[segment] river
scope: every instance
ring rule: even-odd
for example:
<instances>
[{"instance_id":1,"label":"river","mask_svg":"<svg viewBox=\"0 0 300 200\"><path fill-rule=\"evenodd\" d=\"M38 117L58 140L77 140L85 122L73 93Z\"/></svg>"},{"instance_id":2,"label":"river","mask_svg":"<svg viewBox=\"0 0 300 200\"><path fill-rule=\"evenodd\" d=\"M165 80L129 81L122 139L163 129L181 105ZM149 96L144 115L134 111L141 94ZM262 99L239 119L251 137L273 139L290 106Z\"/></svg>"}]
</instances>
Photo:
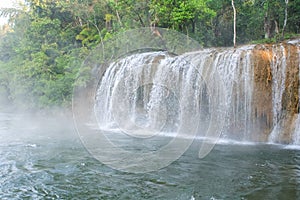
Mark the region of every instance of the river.
<instances>
[{"instance_id":1,"label":"river","mask_svg":"<svg viewBox=\"0 0 300 200\"><path fill-rule=\"evenodd\" d=\"M32 117L31 115L6 113L2 112L0 116L0 199L125 199L177 199L181 200L202 199L206 200L219 199L300 199L300 152L298 147L260 143L242 143L231 141L220 141L208 156L202 159L197 158L198 153L199 141L196 140L184 154L170 165L155 172L141 173L128 173L112 169L93 158L83 146L75 130L71 120L60 117L53 118L46 116Z\"/></svg>"}]
</instances>

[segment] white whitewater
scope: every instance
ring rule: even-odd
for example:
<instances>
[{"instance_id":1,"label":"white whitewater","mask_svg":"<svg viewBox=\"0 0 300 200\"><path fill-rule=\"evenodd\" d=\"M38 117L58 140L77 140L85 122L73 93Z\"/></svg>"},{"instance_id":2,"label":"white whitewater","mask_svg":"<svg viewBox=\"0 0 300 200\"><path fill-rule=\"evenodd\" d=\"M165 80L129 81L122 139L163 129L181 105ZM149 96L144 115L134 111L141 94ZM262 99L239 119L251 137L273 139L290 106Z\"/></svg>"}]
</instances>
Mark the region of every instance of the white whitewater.
<instances>
[{"instance_id":1,"label":"white whitewater","mask_svg":"<svg viewBox=\"0 0 300 200\"><path fill-rule=\"evenodd\" d=\"M223 95L220 99L214 100L225 105L222 117L225 117L225 121L222 138L223 137L233 138L240 141L248 140L253 137L249 133L251 119L251 106L253 86L253 74L251 52L254 46L247 46L247 47L236 49L226 49L220 50L214 49L198 52L188 53L185 58L192 61L193 65L199 70L207 84L213 91L209 91L210 95L217 93L213 90L223 90ZM219 112L215 110L214 112Z\"/></svg>"},{"instance_id":2,"label":"white whitewater","mask_svg":"<svg viewBox=\"0 0 300 200\"><path fill-rule=\"evenodd\" d=\"M281 46L273 49L274 56L271 63L273 79L272 85L273 97L273 124L274 128L269 137L269 142L276 143L280 142L280 137L286 127L282 126L282 122L284 119L282 107L283 95L285 89L286 75L286 68L287 64L286 61L288 57L286 54L286 50L284 46L280 45ZM300 145L300 120L299 107L298 108L298 113L294 115L295 120L293 124L289 124L295 128L291 135L291 139L290 143L293 145ZM300 51L299 40L295 40L288 43L296 45L298 52L298 57L300 60ZM300 104L300 83L298 83L298 107ZM300 61L299 63L298 71L299 73L299 81L300 79Z\"/></svg>"},{"instance_id":3,"label":"white whitewater","mask_svg":"<svg viewBox=\"0 0 300 200\"><path fill-rule=\"evenodd\" d=\"M295 124L296 122L295 129L293 139L293 144L300 145L300 114L298 114L297 117L296 121Z\"/></svg>"},{"instance_id":4,"label":"white whitewater","mask_svg":"<svg viewBox=\"0 0 300 200\"><path fill-rule=\"evenodd\" d=\"M113 128L117 127L127 134L139 137L150 137L165 131L176 131L180 130L181 134L190 134L198 128L198 119L203 118L207 113L205 102L208 101L205 88L205 83L197 72L195 68L191 67L189 62L178 57L173 57L164 52L157 52L155 53L143 53L130 56L111 64L102 79L101 84L97 92L95 110L99 126L102 128Z\"/></svg>"},{"instance_id":5,"label":"white whitewater","mask_svg":"<svg viewBox=\"0 0 300 200\"><path fill-rule=\"evenodd\" d=\"M150 52L131 55L111 63L104 74L98 88L96 97L95 112L100 129L114 129L119 128L124 132L132 136L146 138L165 133L190 137L194 137L193 132L199 137L219 138L221 133L223 139L235 140L243 142L252 141L260 141L260 133L253 123L255 110L253 106L254 82L254 67L255 62L253 54L254 45L233 49L206 49L195 52L189 52L179 56L174 56L164 52ZM269 142L277 142L282 130L279 125L283 112L282 103L285 87L288 55L284 45L274 45L271 50L272 56L270 61L272 77L272 102L264 102L272 105L273 127L275 127L269 136ZM292 140L294 144L300 144L300 118L298 113Z\"/></svg>"},{"instance_id":6,"label":"white whitewater","mask_svg":"<svg viewBox=\"0 0 300 200\"><path fill-rule=\"evenodd\" d=\"M282 111L282 101L283 93L285 89L286 71L286 56L284 47L281 44L279 47L275 46L273 46L272 50L273 56L271 60L272 80L272 93L273 115L273 130L270 135L269 138L269 142L277 142L280 134L282 130L281 131L280 123Z\"/></svg>"}]
</instances>

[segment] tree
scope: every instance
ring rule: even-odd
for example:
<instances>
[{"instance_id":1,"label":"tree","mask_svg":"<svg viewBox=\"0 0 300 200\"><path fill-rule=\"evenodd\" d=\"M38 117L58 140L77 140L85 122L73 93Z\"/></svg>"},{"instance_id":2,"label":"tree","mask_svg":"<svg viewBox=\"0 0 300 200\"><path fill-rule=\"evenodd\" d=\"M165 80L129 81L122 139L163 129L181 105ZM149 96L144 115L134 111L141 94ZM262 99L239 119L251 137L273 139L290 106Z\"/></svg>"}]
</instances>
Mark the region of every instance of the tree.
<instances>
[{"instance_id":1,"label":"tree","mask_svg":"<svg viewBox=\"0 0 300 200\"><path fill-rule=\"evenodd\" d=\"M150 9L149 11L151 15L150 17L151 21L151 26L157 26L177 30L197 39L200 43L205 44L209 44L212 39L212 23L214 16L215 18L216 12L208 5L213 3L211 0L152 0L149 5Z\"/></svg>"},{"instance_id":2,"label":"tree","mask_svg":"<svg viewBox=\"0 0 300 200\"><path fill-rule=\"evenodd\" d=\"M285 0L285 13L284 22L282 30L282 38L284 38L284 35L287 24L288 14L288 6L289 0Z\"/></svg>"},{"instance_id":3,"label":"tree","mask_svg":"<svg viewBox=\"0 0 300 200\"><path fill-rule=\"evenodd\" d=\"M232 0L232 4L233 12L234 13L233 16L233 43L235 49L236 47L236 10L234 2L234 0Z\"/></svg>"},{"instance_id":4,"label":"tree","mask_svg":"<svg viewBox=\"0 0 300 200\"><path fill-rule=\"evenodd\" d=\"M74 22L74 18L67 9L64 9L53 1L38 1L29 1L30 9L26 14L15 19L12 26L13 32L7 33L4 40L0 42L0 65L1 69L6 71L6 77L0 76L3 85L7 86L8 95L12 101L22 106L29 108L39 107L37 108L59 105L66 105L70 103L73 85L75 79L82 60L86 55L84 50L75 37L81 31Z\"/></svg>"}]
</instances>

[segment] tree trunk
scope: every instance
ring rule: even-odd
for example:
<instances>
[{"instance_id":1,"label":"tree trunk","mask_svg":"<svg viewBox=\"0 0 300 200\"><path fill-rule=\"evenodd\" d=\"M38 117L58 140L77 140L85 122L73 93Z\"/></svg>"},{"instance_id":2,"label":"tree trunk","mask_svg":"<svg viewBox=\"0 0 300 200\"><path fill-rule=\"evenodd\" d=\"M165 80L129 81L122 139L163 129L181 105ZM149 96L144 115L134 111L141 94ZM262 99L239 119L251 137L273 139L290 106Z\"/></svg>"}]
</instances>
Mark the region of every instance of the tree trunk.
<instances>
[{"instance_id":1,"label":"tree trunk","mask_svg":"<svg viewBox=\"0 0 300 200\"><path fill-rule=\"evenodd\" d=\"M236 9L234 4L234 0L232 0L232 6L234 14L233 18L234 17L233 21L234 19L233 24L233 33L234 31L233 40L233 44L235 49L236 47Z\"/></svg>"},{"instance_id":2,"label":"tree trunk","mask_svg":"<svg viewBox=\"0 0 300 200\"><path fill-rule=\"evenodd\" d=\"M264 4L265 17L264 18L264 25L265 39L268 39L272 37L272 23L273 21L270 14L270 3L269 1L271 0L266 0Z\"/></svg>"},{"instance_id":3,"label":"tree trunk","mask_svg":"<svg viewBox=\"0 0 300 200\"><path fill-rule=\"evenodd\" d=\"M120 26L123 27L123 25L119 14L118 9L115 9L116 14L117 18L118 21ZM116 5L118 5L118 1L116 0Z\"/></svg>"},{"instance_id":4,"label":"tree trunk","mask_svg":"<svg viewBox=\"0 0 300 200\"><path fill-rule=\"evenodd\" d=\"M264 20L264 25L265 39L269 39L271 36L271 25L270 21L268 17L268 15L266 12Z\"/></svg>"},{"instance_id":5,"label":"tree trunk","mask_svg":"<svg viewBox=\"0 0 300 200\"><path fill-rule=\"evenodd\" d=\"M285 0L285 16L282 32L282 39L284 39L284 35L287 23L288 11L288 5L289 1L287 0Z\"/></svg>"}]
</instances>

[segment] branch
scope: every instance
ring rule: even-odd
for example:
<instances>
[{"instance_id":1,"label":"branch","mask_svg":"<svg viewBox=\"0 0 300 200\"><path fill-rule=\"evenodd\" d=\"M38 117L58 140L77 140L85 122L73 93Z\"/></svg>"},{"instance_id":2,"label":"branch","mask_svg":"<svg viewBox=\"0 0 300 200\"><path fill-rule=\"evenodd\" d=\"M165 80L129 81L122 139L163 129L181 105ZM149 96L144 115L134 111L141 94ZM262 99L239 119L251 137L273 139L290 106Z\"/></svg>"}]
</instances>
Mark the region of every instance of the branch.
<instances>
[{"instance_id":1,"label":"branch","mask_svg":"<svg viewBox=\"0 0 300 200\"><path fill-rule=\"evenodd\" d=\"M7 17L11 18L15 17L20 13L18 12L22 12L21 10L14 8L0 8L0 17Z\"/></svg>"},{"instance_id":2,"label":"branch","mask_svg":"<svg viewBox=\"0 0 300 200\"><path fill-rule=\"evenodd\" d=\"M284 39L284 33L286 28L288 15L288 6L289 0L285 0L285 16L284 23L282 31L282 39Z\"/></svg>"}]
</instances>

